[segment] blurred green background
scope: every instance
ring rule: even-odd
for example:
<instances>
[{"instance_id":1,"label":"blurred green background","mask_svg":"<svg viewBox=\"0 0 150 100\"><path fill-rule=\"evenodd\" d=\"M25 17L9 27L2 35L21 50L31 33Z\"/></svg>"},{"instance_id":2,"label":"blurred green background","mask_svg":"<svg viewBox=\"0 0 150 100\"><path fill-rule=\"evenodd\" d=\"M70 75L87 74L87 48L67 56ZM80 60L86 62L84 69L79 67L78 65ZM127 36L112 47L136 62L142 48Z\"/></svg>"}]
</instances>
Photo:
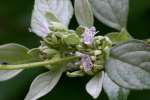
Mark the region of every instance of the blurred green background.
<instances>
[{"instance_id":1,"label":"blurred green background","mask_svg":"<svg viewBox=\"0 0 150 100\"><path fill-rule=\"evenodd\" d=\"M29 33L28 29L30 26L30 19L34 2L34 0L0 0L0 45L2 44L11 43L9 42L19 43L28 47L31 48L38 46L40 38L33 33ZM142 39L150 38L150 0L130 0L130 8L128 24L128 30L135 38ZM68 78L64 75L61 79L57 86L54 88L52 92L40 99L41 100L92 100L92 98L86 93L85 89L85 85L88 80L88 78ZM33 79L39 74L45 71L45 69L39 68L35 69L32 69L26 70L16 77L10 80L4 82L0 82L0 100L23 100L26 94ZM148 91L132 91L128 99L129 100L150 100L150 91L146 90ZM101 23L96 20L95 25L101 33L106 33L114 31L116 31L112 29L107 27ZM71 23L70 28L75 29L76 26L77 28L77 23L74 17L72 20L72 25ZM103 92L98 100L108 100L108 99L105 93Z\"/></svg>"}]
</instances>

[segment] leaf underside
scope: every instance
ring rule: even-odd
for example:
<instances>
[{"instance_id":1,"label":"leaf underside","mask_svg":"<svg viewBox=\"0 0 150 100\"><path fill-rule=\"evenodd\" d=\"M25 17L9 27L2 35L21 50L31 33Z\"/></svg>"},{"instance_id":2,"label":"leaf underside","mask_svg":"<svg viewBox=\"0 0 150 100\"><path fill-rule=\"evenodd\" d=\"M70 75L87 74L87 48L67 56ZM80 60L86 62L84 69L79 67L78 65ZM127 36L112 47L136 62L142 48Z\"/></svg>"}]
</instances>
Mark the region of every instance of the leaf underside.
<instances>
[{"instance_id":1,"label":"leaf underside","mask_svg":"<svg viewBox=\"0 0 150 100\"><path fill-rule=\"evenodd\" d=\"M49 93L55 86L59 80L62 74L62 71L50 71L43 73L36 77L32 83L30 87L30 89L26 97L25 96L25 100L36 100L45 95Z\"/></svg>"},{"instance_id":2,"label":"leaf underside","mask_svg":"<svg viewBox=\"0 0 150 100\"><path fill-rule=\"evenodd\" d=\"M93 26L94 21L92 9L90 4L88 0L75 0L75 15L79 24L85 26L89 27Z\"/></svg>"},{"instance_id":3,"label":"leaf underside","mask_svg":"<svg viewBox=\"0 0 150 100\"><path fill-rule=\"evenodd\" d=\"M127 100L127 98L129 94L130 93L128 89L123 88L119 86L111 80L107 74L105 72L103 84L103 88L109 99L110 100Z\"/></svg>"},{"instance_id":4,"label":"leaf underside","mask_svg":"<svg viewBox=\"0 0 150 100\"><path fill-rule=\"evenodd\" d=\"M110 59L108 60L106 64L105 69L109 77L115 82L119 85L126 88L138 90L145 89L150 89L150 46L142 41L136 40L131 40L131 41L120 44L112 48L110 55Z\"/></svg>"},{"instance_id":5,"label":"leaf underside","mask_svg":"<svg viewBox=\"0 0 150 100\"><path fill-rule=\"evenodd\" d=\"M98 98L102 90L102 86L104 77L104 72L100 72L94 76L86 85L86 90L94 99Z\"/></svg>"},{"instance_id":6,"label":"leaf underside","mask_svg":"<svg viewBox=\"0 0 150 100\"><path fill-rule=\"evenodd\" d=\"M70 0L35 0L34 8L33 11L31 21L31 30L37 34L39 36L43 37L47 36L47 35L50 31L49 29L51 21L52 22L59 22L65 25L66 26L68 26L71 19L73 15L73 8Z\"/></svg>"},{"instance_id":7,"label":"leaf underside","mask_svg":"<svg viewBox=\"0 0 150 100\"><path fill-rule=\"evenodd\" d=\"M89 0L92 6L94 14L98 20L102 22L106 25L113 28L120 30L123 28L126 28L128 13L128 9L129 3L128 5L128 0Z\"/></svg>"}]
</instances>

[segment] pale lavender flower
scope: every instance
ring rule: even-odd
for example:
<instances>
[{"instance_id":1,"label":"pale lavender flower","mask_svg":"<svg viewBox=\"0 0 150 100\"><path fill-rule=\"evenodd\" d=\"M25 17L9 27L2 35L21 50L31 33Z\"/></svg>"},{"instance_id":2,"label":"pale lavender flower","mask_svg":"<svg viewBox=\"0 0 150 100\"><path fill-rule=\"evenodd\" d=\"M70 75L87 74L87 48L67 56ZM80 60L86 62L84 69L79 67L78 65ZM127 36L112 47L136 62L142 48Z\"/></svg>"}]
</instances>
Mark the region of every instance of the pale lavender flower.
<instances>
[{"instance_id":1,"label":"pale lavender flower","mask_svg":"<svg viewBox=\"0 0 150 100\"><path fill-rule=\"evenodd\" d=\"M87 72L92 70L93 64L89 55L78 52L76 52L75 55L81 57L81 59L80 63L83 68L84 71Z\"/></svg>"},{"instance_id":2,"label":"pale lavender flower","mask_svg":"<svg viewBox=\"0 0 150 100\"><path fill-rule=\"evenodd\" d=\"M94 27L90 27L92 28L85 28L85 30L83 34L83 40L84 44L88 45L92 44L94 36L95 36L96 32L96 28Z\"/></svg>"},{"instance_id":3,"label":"pale lavender flower","mask_svg":"<svg viewBox=\"0 0 150 100\"><path fill-rule=\"evenodd\" d=\"M81 65L82 65L85 72L91 71L93 66L93 64L89 55L83 54L81 56Z\"/></svg>"}]
</instances>

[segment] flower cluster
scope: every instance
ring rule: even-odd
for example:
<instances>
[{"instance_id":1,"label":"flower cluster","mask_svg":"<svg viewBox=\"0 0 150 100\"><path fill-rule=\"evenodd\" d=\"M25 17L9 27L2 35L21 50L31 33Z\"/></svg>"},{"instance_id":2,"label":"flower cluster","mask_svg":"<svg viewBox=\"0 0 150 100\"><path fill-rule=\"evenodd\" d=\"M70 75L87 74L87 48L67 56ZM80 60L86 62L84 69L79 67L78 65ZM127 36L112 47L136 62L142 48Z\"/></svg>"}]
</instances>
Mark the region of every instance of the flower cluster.
<instances>
[{"instance_id":1,"label":"flower cluster","mask_svg":"<svg viewBox=\"0 0 150 100\"><path fill-rule=\"evenodd\" d=\"M60 57L73 56L78 56L79 58L80 59L74 62L71 62L67 65L69 70L67 71L67 75L70 77L76 77L86 75L94 75L98 72L102 70L103 70L104 67L103 67L109 53L109 50L107 49L111 48L112 43L111 42L108 37L104 36L96 36L96 32L97 34L95 27L89 27L91 28L81 26L76 29L76 31L71 30L67 30L63 25L64 29L63 30L61 25L61 29L58 28L48 34L48 36L43 39L44 41L42 42L43 46L42 45L41 51L46 55L44 56L48 55L47 59L48 58L52 58L53 56L56 52L60 54L62 56ZM43 51L43 48L47 48L45 49ZM72 69L76 69L77 70L72 70ZM53 50L53 54L52 52ZM72 64L72 68L71 66Z\"/></svg>"},{"instance_id":2,"label":"flower cluster","mask_svg":"<svg viewBox=\"0 0 150 100\"><path fill-rule=\"evenodd\" d=\"M91 75L95 75L96 73L100 71L104 68L104 64L107 58L106 59L106 55L110 54L109 53L109 50L107 50L111 47L112 43L109 39L108 37L102 36L95 36L97 32L96 31L95 27L87 28L88 27L83 27L79 26L81 27L77 28L77 32L80 33L81 41L79 45L78 44L76 54L81 57L80 62L80 73L81 71L85 74Z\"/></svg>"}]
</instances>

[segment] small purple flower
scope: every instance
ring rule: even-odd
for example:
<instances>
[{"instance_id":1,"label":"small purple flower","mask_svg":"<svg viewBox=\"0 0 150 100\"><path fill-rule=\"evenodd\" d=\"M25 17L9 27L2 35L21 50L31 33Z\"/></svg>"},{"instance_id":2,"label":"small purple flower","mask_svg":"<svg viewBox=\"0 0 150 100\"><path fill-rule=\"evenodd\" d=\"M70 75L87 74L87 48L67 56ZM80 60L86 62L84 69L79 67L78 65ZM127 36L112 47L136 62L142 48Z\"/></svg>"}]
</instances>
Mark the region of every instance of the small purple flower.
<instances>
[{"instance_id":1,"label":"small purple flower","mask_svg":"<svg viewBox=\"0 0 150 100\"><path fill-rule=\"evenodd\" d=\"M83 54L81 56L81 65L82 65L85 72L91 71L93 66L93 64L89 55Z\"/></svg>"},{"instance_id":2,"label":"small purple flower","mask_svg":"<svg viewBox=\"0 0 150 100\"><path fill-rule=\"evenodd\" d=\"M85 30L83 36L83 40L84 44L88 45L92 44L93 39L96 33L96 28L94 27L90 27L92 28L85 28Z\"/></svg>"}]
</instances>

